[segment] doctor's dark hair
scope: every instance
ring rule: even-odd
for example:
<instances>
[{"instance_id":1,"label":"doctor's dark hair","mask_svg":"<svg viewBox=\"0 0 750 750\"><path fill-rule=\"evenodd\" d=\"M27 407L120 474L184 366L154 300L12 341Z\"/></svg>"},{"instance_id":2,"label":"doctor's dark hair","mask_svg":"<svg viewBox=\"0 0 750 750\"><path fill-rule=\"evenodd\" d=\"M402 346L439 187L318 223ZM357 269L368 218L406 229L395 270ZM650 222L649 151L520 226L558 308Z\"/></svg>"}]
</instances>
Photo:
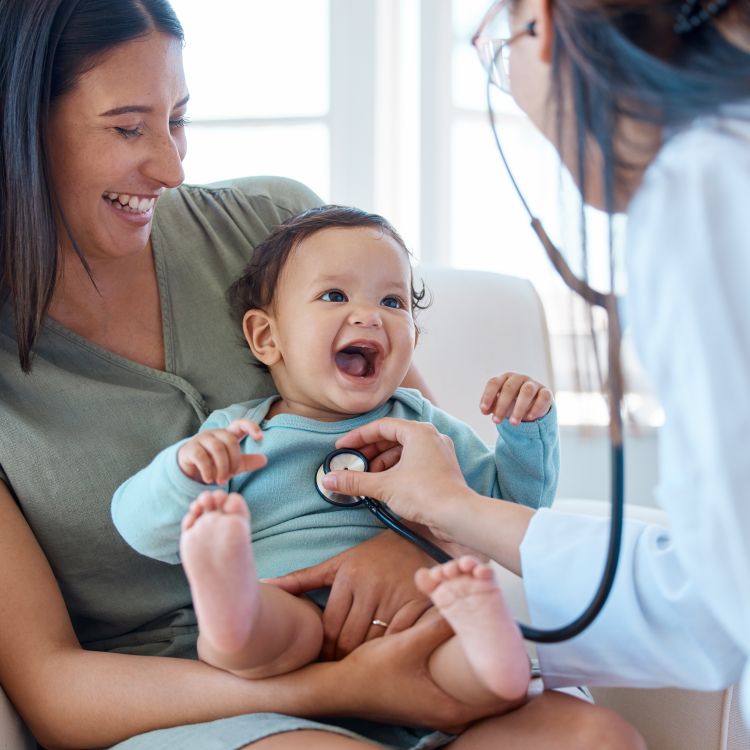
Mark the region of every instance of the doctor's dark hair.
<instances>
[{"instance_id":1,"label":"doctor's dark hair","mask_svg":"<svg viewBox=\"0 0 750 750\"><path fill-rule=\"evenodd\" d=\"M239 278L229 289L227 295L231 307L238 320L242 321L246 312L251 309L267 309L272 306L279 278L292 251L305 239L322 230L334 228L352 228L371 227L389 236L404 250L407 256L412 257L402 238L389 222L380 215L366 212L356 208L336 205L324 205L306 211L290 218L275 228L268 237L255 248L250 261ZM426 291L423 283L418 291L411 279L411 312L428 307L425 301Z\"/></svg>"},{"instance_id":2,"label":"doctor's dark hair","mask_svg":"<svg viewBox=\"0 0 750 750\"><path fill-rule=\"evenodd\" d=\"M32 351L50 304L59 270L58 202L51 184L49 157L48 126L51 109L57 99L73 89L82 75L96 66L105 54L118 45L144 36L154 29L183 41L183 29L167 0L0 0L0 316L13 316L20 364L25 373L31 370ZM88 272L88 266L72 236L72 244Z\"/></svg>"},{"instance_id":3,"label":"doctor's dark hair","mask_svg":"<svg viewBox=\"0 0 750 750\"><path fill-rule=\"evenodd\" d=\"M704 0L556 0L552 6L553 38L552 59L553 79L551 95L558 113L557 138L563 144L571 134L563 134L563 101L571 94L575 122L572 136L578 150L574 172L583 196L586 192L585 156L592 145L602 153L605 207L612 214L616 208L615 189L618 179L627 177L632 166L617 151L618 125L628 118L657 125L672 134L696 118L713 114L726 105L750 100L750 56L721 33L730 28L744 41L750 42L750 2L743 0L714 1Z\"/></svg>"}]
</instances>

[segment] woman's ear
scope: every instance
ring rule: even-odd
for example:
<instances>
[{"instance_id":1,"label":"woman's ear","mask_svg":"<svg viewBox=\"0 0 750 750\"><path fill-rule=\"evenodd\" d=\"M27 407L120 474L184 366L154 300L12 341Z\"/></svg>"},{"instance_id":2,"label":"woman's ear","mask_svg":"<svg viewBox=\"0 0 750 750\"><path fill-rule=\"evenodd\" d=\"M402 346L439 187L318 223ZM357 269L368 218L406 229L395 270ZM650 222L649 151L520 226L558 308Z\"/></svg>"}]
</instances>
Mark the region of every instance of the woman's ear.
<instances>
[{"instance_id":1,"label":"woman's ear","mask_svg":"<svg viewBox=\"0 0 750 750\"><path fill-rule=\"evenodd\" d=\"M266 366L271 367L279 361L281 355L276 342L272 316L260 309L251 309L244 314L242 327L245 338L254 356Z\"/></svg>"},{"instance_id":2,"label":"woman's ear","mask_svg":"<svg viewBox=\"0 0 750 750\"><path fill-rule=\"evenodd\" d=\"M540 59L543 63L550 64L552 59L552 53L554 34L552 0L532 0L535 6L534 15L536 22L535 30L539 41L539 55Z\"/></svg>"},{"instance_id":3,"label":"woman's ear","mask_svg":"<svg viewBox=\"0 0 750 750\"><path fill-rule=\"evenodd\" d=\"M552 0L527 0L520 10L523 23L534 21L534 36L539 60L543 63L550 64L552 57L552 51L554 31L552 17L553 11Z\"/></svg>"}]
</instances>

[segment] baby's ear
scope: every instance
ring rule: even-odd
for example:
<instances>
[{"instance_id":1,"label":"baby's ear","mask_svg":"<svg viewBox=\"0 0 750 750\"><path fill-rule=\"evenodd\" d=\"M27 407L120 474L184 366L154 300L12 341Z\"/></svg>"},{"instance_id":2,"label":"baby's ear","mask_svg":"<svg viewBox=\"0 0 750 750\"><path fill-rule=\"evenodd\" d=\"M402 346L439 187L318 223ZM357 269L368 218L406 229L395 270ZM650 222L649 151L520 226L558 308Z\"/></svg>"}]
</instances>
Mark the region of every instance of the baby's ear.
<instances>
[{"instance_id":1,"label":"baby's ear","mask_svg":"<svg viewBox=\"0 0 750 750\"><path fill-rule=\"evenodd\" d=\"M280 358L280 353L277 346L274 331L273 319L269 314L260 309L250 309L244 314L242 327L245 338L254 356L261 362L269 367L277 363Z\"/></svg>"}]
</instances>

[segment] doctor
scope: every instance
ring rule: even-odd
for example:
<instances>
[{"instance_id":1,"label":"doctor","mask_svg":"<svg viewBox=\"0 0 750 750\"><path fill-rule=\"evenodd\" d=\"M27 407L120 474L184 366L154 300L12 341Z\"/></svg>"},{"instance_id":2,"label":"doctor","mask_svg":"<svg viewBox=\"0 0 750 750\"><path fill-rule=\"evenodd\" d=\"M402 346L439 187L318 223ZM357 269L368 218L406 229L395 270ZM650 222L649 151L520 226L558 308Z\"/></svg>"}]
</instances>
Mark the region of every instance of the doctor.
<instances>
[{"instance_id":1,"label":"doctor","mask_svg":"<svg viewBox=\"0 0 750 750\"><path fill-rule=\"evenodd\" d=\"M547 687L579 684L718 689L742 679L745 718L750 722L750 397L750 231L747 218L750 193L750 3L746 0L520 0L500 1L487 18L507 21L509 33L495 45L494 75L553 144L578 183L584 201L612 212L627 210L628 315L642 360L667 414L660 436L660 482L657 499L668 512L670 531L636 522L626 523L619 569L610 599L592 625L574 640L538 648ZM401 445L400 461L380 474L332 473L325 480L329 488L348 494L366 494L386 501L395 512L489 555L524 578L532 623L539 628L566 625L589 601L598 583L608 535L607 521L541 510L535 513L516 505L477 496L465 486L451 446L430 425L384 420L356 430L338 442L340 447Z\"/></svg>"}]
</instances>

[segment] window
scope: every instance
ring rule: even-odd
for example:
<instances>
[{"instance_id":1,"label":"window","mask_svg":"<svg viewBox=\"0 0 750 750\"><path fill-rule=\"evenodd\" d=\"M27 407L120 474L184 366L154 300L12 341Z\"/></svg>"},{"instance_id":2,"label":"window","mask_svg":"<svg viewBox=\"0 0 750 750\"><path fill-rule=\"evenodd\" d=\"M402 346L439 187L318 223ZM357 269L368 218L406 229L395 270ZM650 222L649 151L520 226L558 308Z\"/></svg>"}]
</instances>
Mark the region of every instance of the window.
<instances>
[{"instance_id":1,"label":"window","mask_svg":"<svg viewBox=\"0 0 750 750\"><path fill-rule=\"evenodd\" d=\"M329 65L329 3L325 0L276 0L270 3L259 0L213 0L209 4L199 0L173 0L172 4L185 29L186 41L184 53L186 75L191 96L188 152L185 163L187 181L200 183L253 174L282 174L294 177L324 196L330 192Z\"/></svg>"}]
</instances>

